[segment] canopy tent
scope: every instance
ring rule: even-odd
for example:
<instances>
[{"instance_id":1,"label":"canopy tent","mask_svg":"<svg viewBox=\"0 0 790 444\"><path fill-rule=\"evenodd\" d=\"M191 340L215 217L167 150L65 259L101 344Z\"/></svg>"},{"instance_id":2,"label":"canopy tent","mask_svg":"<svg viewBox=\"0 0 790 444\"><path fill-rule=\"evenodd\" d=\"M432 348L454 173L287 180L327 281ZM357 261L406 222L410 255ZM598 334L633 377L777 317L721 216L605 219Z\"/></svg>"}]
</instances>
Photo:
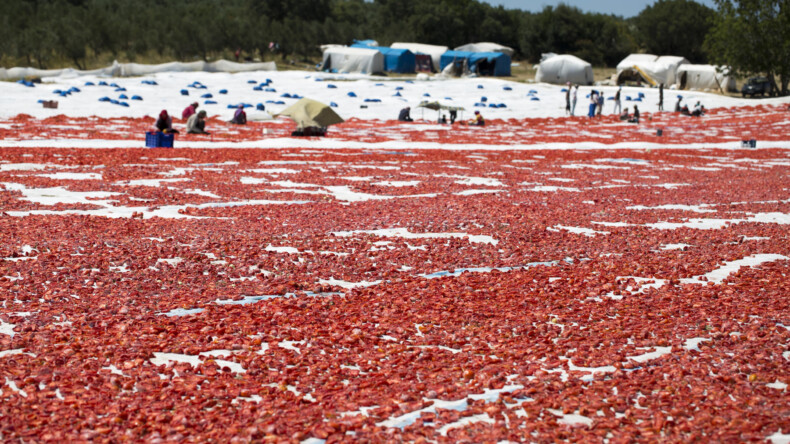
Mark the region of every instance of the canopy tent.
<instances>
[{"instance_id":1,"label":"canopy tent","mask_svg":"<svg viewBox=\"0 0 790 444\"><path fill-rule=\"evenodd\" d=\"M410 43L396 42L389 47L396 49L407 49L416 55L425 54L429 55L432 59L434 71L440 71L440 57L448 50L448 46L440 46L416 43Z\"/></svg>"},{"instance_id":2,"label":"canopy tent","mask_svg":"<svg viewBox=\"0 0 790 444\"><path fill-rule=\"evenodd\" d=\"M514 52L513 48L502 45L496 43L488 42L479 42L477 43L470 43L455 48L454 51L479 52L499 52L507 55L512 58Z\"/></svg>"},{"instance_id":3,"label":"canopy tent","mask_svg":"<svg viewBox=\"0 0 790 444\"><path fill-rule=\"evenodd\" d=\"M629 80L634 80L647 83L653 86L657 86L661 84L668 86L676 83L676 74L679 66L690 63L685 58L677 56L657 56L649 54L631 54L620 62L617 66L617 83L621 84Z\"/></svg>"},{"instance_id":4,"label":"canopy tent","mask_svg":"<svg viewBox=\"0 0 790 444\"><path fill-rule=\"evenodd\" d=\"M417 107L424 108L433 110L437 110L462 111L466 108L459 106L454 106L444 105L437 101L422 101Z\"/></svg>"},{"instance_id":5,"label":"canopy tent","mask_svg":"<svg viewBox=\"0 0 790 444\"><path fill-rule=\"evenodd\" d=\"M354 73L354 72L370 74L384 72L384 56L378 50L363 48L341 47L327 48L323 53L322 70L327 71L341 73Z\"/></svg>"},{"instance_id":6,"label":"canopy tent","mask_svg":"<svg viewBox=\"0 0 790 444\"><path fill-rule=\"evenodd\" d=\"M225 60L220 60L213 62L207 62L199 61L186 63L174 62L153 65L132 63L121 63L115 62L109 67L93 70L76 70L71 68L44 70L33 68L24 68L18 67L6 69L0 68L0 80L12 80L33 77L76 77L89 75L127 77L134 76L141 76L167 72L239 72L262 71L276 71L276 66L274 62L254 63L238 63Z\"/></svg>"},{"instance_id":7,"label":"canopy tent","mask_svg":"<svg viewBox=\"0 0 790 444\"><path fill-rule=\"evenodd\" d=\"M420 108L434 110L440 113L445 110L447 111L456 112L461 111L461 112L465 111L465 108L460 106L454 106L444 105L437 101L423 101L418 104L417 108ZM460 118L463 118L463 113Z\"/></svg>"},{"instance_id":8,"label":"canopy tent","mask_svg":"<svg viewBox=\"0 0 790 444\"><path fill-rule=\"evenodd\" d=\"M276 117L283 116L288 117L297 123L297 128L302 129L312 127L325 128L331 125L345 122L342 118L334 112L330 106L314 100L306 98L302 98L281 112L273 115Z\"/></svg>"},{"instance_id":9,"label":"canopy tent","mask_svg":"<svg viewBox=\"0 0 790 444\"><path fill-rule=\"evenodd\" d=\"M700 65L684 64L679 67L676 75L677 79L676 85L677 89L704 90L715 90L724 92L729 91L731 92L736 90L736 83L735 78L729 75L730 71L728 67L718 67L711 65Z\"/></svg>"},{"instance_id":10,"label":"canopy tent","mask_svg":"<svg viewBox=\"0 0 790 444\"><path fill-rule=\"evenodd\" d=\"M414 73L416 68L416 58L413 52L406 49L396 49L387 47L371 46L359 42L352 45L353 48L364 48L378 50L384 57L384 70L388 72L403 73Z\"/></svg>"},{"instance_id":11,"label":"canopy tent","mask_svg":"<svg viewBox=\"0 0 790 444\"><path fill-rule=\"evenodd\" d=\"M468 66L469 71L482 75L495 76L511 76L510 68L511 62L510 57L505 54L496 52L476 52L454 51L447 51L441 57L440 67L442 71L449 65L464 65Z\"/></svg>"},{"instance_id":12,"label":"canopy tent","mask_svg":"<svg viewBox=\"0 0 790 444\"><path fill-rule=\"evenodd\" d=\"M535 78L536 82L541 82L557 84L562 84L571 83L583 85L592 85L594 81L593 71L591 64L579 58L572 55L566 55L546 54L539 64Z\"/></svg>"}]
</instances>

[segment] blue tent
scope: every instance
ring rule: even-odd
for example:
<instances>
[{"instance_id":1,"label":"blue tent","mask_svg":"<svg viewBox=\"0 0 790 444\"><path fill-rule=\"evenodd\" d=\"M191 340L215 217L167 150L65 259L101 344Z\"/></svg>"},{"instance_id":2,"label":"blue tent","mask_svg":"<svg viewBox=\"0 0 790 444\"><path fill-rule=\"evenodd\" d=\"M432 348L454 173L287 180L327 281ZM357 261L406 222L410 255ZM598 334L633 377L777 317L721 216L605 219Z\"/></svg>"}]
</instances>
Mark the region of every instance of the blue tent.
<instances>
[{"instance_id":1,"label":"blue tent","mask_svg":"<svg viewBox=\"0 0 790 444\"><path fill-rule=\"evenodd\" d=\"M378 46L379 45L377 41L372 39L360 40L354 39L352 44L359 44L364 45L370 47Z\"/></svg>"},{"instance_id":2,"label":"blue tent","mask_svg":"<svg viewBox=\"0 0 790 444\"><path fill-rule=\"evenodd\" d=\"M440 69L443 70L447 66L453 64L462 63L466 59L469 69L479 75L492 76L510 76L511 59L508 55L497 52L478 52L456 51L451 51L444 52L440 59Z\"/></svg>"},{"instance_id":3,"label":"blue tent","mask_svg":"<svg viewBox=\"0 0 790 444\"><path fill-rule=\"evenodd\" d=\"M416 68L416 56L411 51L404 49L396 49L387 47L369 46L360 41L351 45L353 47L378 50L384 57L384 67L386 72L405 73L414 73Z\"/></svg>"}]
</instances>

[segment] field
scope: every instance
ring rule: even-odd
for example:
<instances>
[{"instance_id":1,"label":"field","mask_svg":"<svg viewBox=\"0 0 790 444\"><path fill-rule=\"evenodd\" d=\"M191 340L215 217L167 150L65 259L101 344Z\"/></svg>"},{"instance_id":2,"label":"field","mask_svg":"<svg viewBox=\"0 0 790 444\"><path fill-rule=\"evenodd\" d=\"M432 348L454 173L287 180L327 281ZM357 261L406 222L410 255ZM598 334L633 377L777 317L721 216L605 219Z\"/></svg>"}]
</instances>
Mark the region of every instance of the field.
<instances>
[{"instance_id":1,"label":"field","mask_svg":"<svg viewBox=\"0 0 790 444\"><path fill-rule=\"evenodd\" d=\"M177 135L175 149L141 149L140 134L154 122L146 116L17 115L0 118L0 370L5 379L0 396L0 436L3 441L388 442L729 442L790 440L790 280L790 181L787 104L718 106L699 119L668 113L646 115L641 125L624 124L611 115L596 119L497 114L482 128L403 123L352 116L323 139L290 139L291 124L277 119L235 128L216 116L209 121L210 136ZM739 148L743 139L757 139L757 148Z\"/></svg>"}]
</instances>

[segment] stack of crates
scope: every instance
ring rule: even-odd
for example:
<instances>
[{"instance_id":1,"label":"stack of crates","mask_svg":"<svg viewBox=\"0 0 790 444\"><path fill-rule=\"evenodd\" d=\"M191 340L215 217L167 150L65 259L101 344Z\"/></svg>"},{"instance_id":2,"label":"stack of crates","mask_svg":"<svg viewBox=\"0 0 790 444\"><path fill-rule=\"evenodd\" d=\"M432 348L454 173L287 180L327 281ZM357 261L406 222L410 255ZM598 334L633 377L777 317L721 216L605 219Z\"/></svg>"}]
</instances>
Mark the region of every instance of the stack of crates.
<instances>
[{"instance_id":1,"label":"stack of crates","mask_svg":"<svg viewBox=\"0 0 790 444\"><path fill-rule=\"evenodd\" d=\"M160 132L146 132L146 137L145 141L148 148L155 148L159 147L164 148L172 148L174 141L174 134L167 134Z\"/></svg>"}]
</instances>

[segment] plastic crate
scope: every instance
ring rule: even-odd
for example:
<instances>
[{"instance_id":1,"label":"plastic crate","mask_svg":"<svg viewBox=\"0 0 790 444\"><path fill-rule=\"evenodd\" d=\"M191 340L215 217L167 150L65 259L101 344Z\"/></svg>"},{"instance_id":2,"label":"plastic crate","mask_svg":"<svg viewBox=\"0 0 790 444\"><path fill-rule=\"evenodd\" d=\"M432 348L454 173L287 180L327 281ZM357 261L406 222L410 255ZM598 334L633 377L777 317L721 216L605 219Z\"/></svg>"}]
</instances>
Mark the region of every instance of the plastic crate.
<instances>
[{"instance_id":1,"label":"plastic crate","mask_svg":"<svg viewBox=\"0 0 790 444\"><path fill-rule=\"evenodd\" d=\"M149 148L159 147L159 135L162 133L154 132L146 132L145 139L145 146Z\"/></svg>"},{"instance_id":2,"label":"plastic crate","mask_svg":"<svg viewBox=\"0 0 790 444\"><path fill-rule=\"evenodd\" d=\"M167 134L161 133L159 139L160 147L169 148L173 148L174 142L174 134Z\"/></svg>"},{"instance_id":3,"label":"plastic crate","mask_svg":"<svg viewBox=\"0 0 790 444\"><path fill-rule=\"evenodd\" d=\"M160 132L146 132L145 146L149 148L155 148L159 147L166 148L172 148L174 141L174 134L167 134Z\"/></svg>"}]
</instances>

